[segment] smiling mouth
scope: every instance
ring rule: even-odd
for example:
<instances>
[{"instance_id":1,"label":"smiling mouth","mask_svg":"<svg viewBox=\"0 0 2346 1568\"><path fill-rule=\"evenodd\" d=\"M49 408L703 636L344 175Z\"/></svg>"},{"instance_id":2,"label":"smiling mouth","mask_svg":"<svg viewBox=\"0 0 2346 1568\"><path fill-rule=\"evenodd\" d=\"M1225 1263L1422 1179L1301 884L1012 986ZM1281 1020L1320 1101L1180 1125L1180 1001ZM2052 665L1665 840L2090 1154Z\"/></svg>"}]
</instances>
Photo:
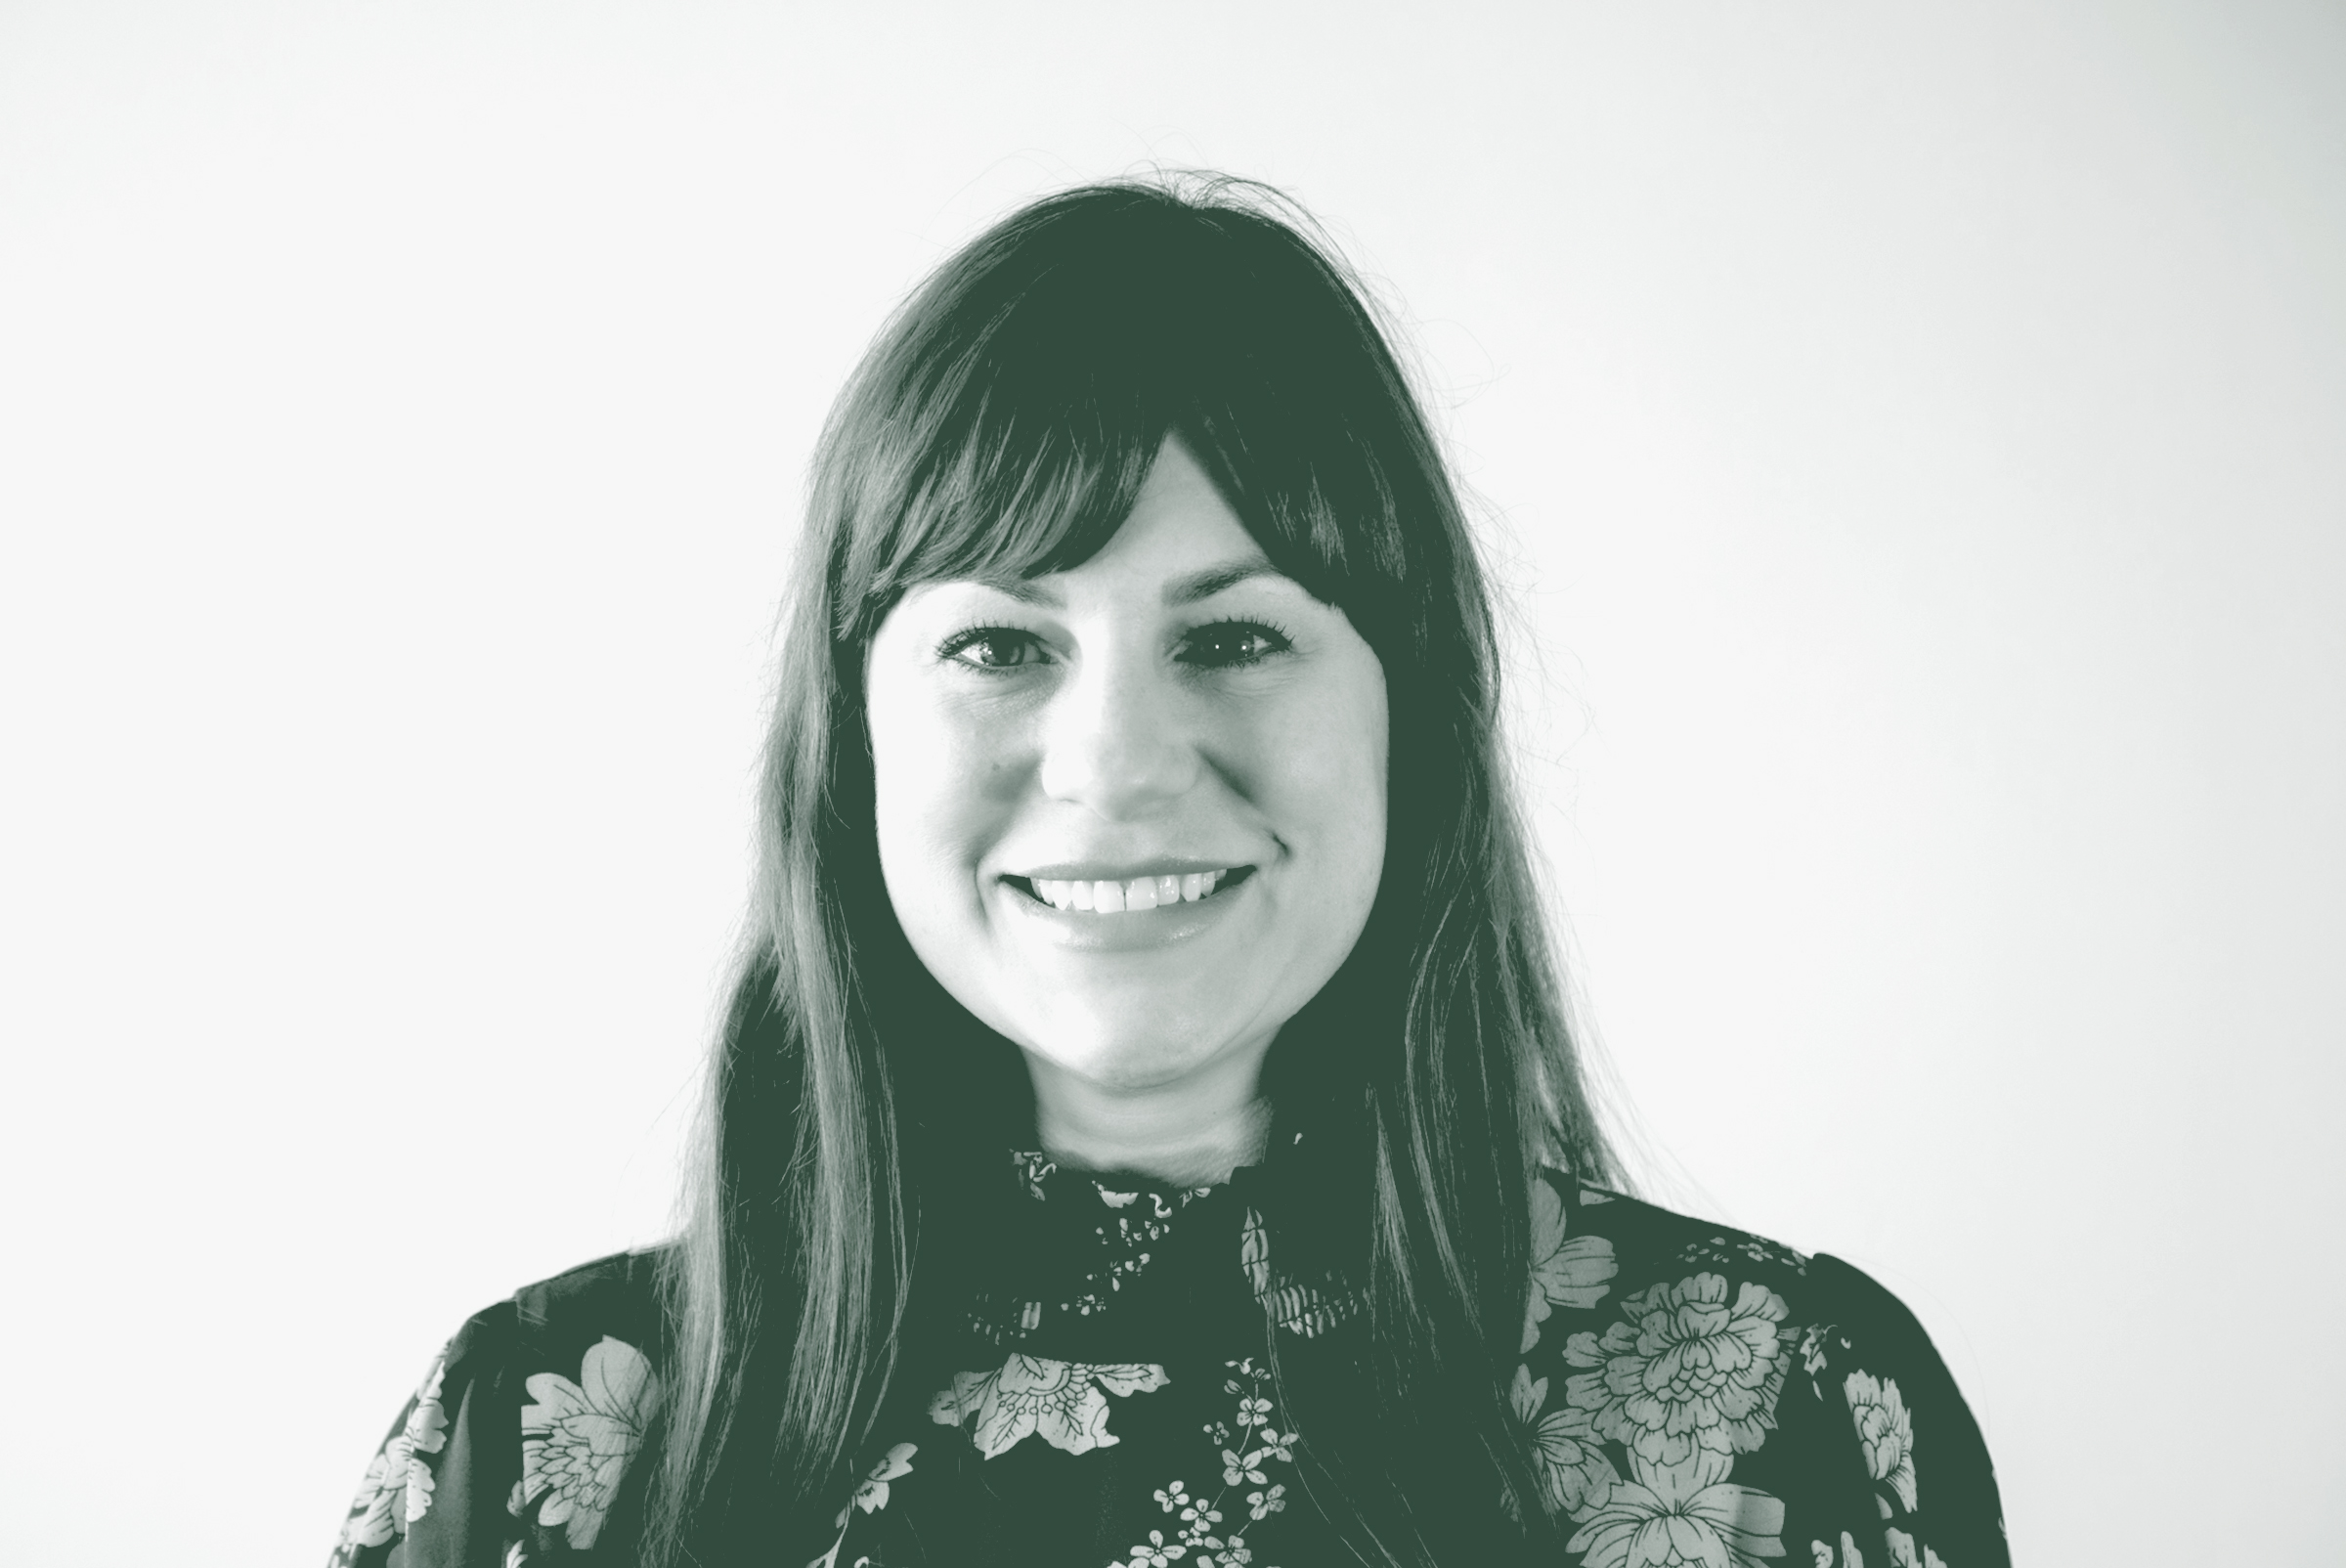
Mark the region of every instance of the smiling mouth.
<instances>
[{"instance_id":1,"label":"smiling mouth","mask_svg":"<svg viewBox=\"0 0 2346 1568\"><path fill-rule=\"evenodd\" d=\"M1141 912L1176 904L1203 901L1249 878L1255 867L1244 865L1225 870L1136 878L1124 881L1075 881L1009 876L1003 882L1034 901L1063 911L1106 916Z\"/></svg>"}]
</instances>

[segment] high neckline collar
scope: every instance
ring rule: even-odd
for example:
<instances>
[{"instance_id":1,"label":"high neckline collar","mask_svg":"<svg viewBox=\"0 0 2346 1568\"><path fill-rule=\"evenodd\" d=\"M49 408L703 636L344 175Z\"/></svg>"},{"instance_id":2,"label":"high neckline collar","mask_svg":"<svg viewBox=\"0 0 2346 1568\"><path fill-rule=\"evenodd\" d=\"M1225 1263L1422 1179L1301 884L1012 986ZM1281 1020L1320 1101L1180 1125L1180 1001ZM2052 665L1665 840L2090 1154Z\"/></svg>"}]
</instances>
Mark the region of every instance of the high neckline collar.
<instances>
[{"instance_id":1,"label":"high neckline collar","mask_svg":"<svg viewBox=\"0 0 2346 1568\"><path fill-rule=\"evenodd\" d=\"M1304 1140L1302 1132L1275 1132L1262 1158L1237 1167L1228 1178L1204 1184L1185 1184L1127 1169L1092 1168L1058 1159L1038 1148L1013 1148L1009 1157L1015 1184L1030 1201L1095 1205L1124 1209L1148 1197L1158 1206L1177 1208L1227 1189L1248 1189L1292 1158Z\"/></svg>"},{"instance_id":2,"label":"high neckline collar","mask_svg":"<svg viewBox=\"0 0 2346 1568\"><path fill-rule=\"evenodd\" d=\"M1190 1187L1138 1173L1088 1169L1053 1160L1038 1149L1012 1149L999 1170L1002 1228L990 1233L970 1282L973 1291L965 1323L993 1348L1080 1361L1127 1359L1167 1334L1178 1342L1201 1323L1223 1319L1315 1337L1358 1314L1362 1299L1325 1261L1306 1262L1272 1241L1273 1227L1291 1217L1288 1185L1300 1172L1305 1138L1293 1129L1278 1137L1260 1163L1240 1166L1222 1182Z\"/></svg>"}]
</instances>

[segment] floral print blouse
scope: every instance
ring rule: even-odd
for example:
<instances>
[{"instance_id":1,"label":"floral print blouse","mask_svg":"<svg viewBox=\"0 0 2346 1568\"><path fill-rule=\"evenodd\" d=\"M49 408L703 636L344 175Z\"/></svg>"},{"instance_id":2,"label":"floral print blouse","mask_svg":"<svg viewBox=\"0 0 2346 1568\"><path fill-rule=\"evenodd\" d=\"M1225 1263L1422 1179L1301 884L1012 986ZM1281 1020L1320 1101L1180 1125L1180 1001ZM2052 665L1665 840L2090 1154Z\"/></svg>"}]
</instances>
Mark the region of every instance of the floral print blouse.
<instances>
[{"instance_id":1,"label":"floral print blouse","mask_svg":"<svg viewBox=\"0 0 2346 1568\"><path fill-rule=\"evenodd\" d=\"M1282 1271L1262 1170L1249 1167L1219 1187L1184 1190L1058 1168L1040 1154L1018 1154L1009 1166L1032 1222L1013 1267L973 1285L963 1336L931 1363L952 1371L890 1393L859 1483L821 1538L775 1559L790 1568L1068 1564L1075 1568L1289 1568L1353 1560L1302 1492L1295 1465L1301 1443L1270 1375L1268 1336L1344 1335L1360 1302L1334 1276L1299 1281ZM1894 1297L1853 1267L1670 1212L1550 1173L1535 1186L1533 1273L1509 1406L1568 1532L1559 1564L1586 1567L2008 1568L1996 1485L1977 1426L1922 1328ZM468 1321L431 1365L367 1470L329 1568L421 1568L630 1560L641 1510L644 1434L661 1399L653 1255L609 1258L526 1289Z\"/></svg>"}]
</instances>

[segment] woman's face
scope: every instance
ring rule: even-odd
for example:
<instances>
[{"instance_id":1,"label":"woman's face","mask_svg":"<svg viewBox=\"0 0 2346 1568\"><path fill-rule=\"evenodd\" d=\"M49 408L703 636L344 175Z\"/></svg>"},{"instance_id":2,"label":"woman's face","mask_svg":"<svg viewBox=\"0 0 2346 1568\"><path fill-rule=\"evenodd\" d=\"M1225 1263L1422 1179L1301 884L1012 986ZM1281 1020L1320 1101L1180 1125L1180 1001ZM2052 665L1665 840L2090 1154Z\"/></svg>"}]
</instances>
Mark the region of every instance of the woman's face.
<instances>
[{"instance_id":1,"label":"woman's face","mask_svg":"<svg viewBox=\"0 0 2346 1568\"><path fill-rule=\"evenodd\" d=\"M866 685L881 861L891 903L916 953L954 998L1036 1062L1109 1091L1154 1089L1256 1066L1278 1028L1328 980L1356 942L1375 898L1385 846L1388 724L1383 669L1345 616L1275 571L1190 453L1168 438L1128 520L1093 559L1065 572L1012 583L937 582L909 590L880 626L869 652Z\"/></svg>"}]
</instances>

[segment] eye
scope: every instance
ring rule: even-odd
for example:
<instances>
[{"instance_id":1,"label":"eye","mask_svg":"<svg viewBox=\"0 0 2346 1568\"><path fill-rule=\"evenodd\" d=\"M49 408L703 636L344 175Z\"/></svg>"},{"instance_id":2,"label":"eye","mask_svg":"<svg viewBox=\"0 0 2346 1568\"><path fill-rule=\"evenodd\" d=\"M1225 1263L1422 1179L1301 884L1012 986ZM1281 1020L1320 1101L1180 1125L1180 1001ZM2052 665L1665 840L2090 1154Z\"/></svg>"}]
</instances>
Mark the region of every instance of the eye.
<instances>
[{"instance_id":1,"label":"eye","mask_svg":"<svg viewBox=\"0 0 2346 1568\"><path fill-rule=\"evenodd\" d=\"M1259 623L1232 621L1212 624L1195 630L1185 638L1180 656L1184 663L1209 669L1227 669L1254 665L1292 648L1288 638L1277 628Z\"/></svg>"},{"instance_id":2,"label":"eye","mask_svg":"<svg viewBox=\"0 0 2346 1568\"><path fill-rule=\"evenodd\" d=\"M1012 628L996 627L978 627L957 633L938 648L937 655L941 660L983 671L1007 670L1041 663L1043 651L1037 638L1031 633Z\"/></svg>"}]
</instances>

